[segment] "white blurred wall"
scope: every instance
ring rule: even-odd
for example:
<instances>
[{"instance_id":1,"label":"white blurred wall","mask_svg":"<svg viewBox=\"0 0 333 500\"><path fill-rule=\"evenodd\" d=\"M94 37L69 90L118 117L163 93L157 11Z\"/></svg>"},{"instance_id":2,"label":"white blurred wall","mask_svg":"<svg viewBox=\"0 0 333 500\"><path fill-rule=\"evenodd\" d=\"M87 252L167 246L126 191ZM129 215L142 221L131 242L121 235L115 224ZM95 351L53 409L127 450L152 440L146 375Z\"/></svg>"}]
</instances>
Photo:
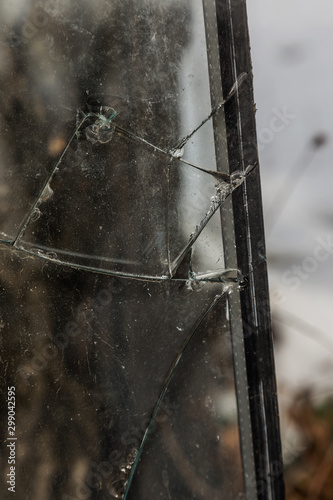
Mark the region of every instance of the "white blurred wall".
<instances>
[{"instance_id":1,"label":"white blurred wall","mask_svg":"<svg viewBox=\"0 0 333 500\"><path fill-rule=\"evenodd\" d=\"M302 388L311 387L317 394L333 392L333 253L321 249L321 261L315 256L319 238L326 242L333 238L333 110L333 3L329 0L247 0L257 110L257 124L261 170L271 294L273 305L273 316L280 317L279 328L282 340L276 346L277 375L281 391L280 400ZM269 216L269 206L276 197L282 184L295 166L296 161L300 173L304 168L304 173L295 181L290 179L294 186L293 194L284 205L280 206L281 216L273 227L275 212ZM270 133L273 117L284 110L293 117L277 132ZM315 151L310 146L311 139L318 134L326 135L327 142ZM319 330L311 329L311 324Z\"/></svg>"}]
</instances>

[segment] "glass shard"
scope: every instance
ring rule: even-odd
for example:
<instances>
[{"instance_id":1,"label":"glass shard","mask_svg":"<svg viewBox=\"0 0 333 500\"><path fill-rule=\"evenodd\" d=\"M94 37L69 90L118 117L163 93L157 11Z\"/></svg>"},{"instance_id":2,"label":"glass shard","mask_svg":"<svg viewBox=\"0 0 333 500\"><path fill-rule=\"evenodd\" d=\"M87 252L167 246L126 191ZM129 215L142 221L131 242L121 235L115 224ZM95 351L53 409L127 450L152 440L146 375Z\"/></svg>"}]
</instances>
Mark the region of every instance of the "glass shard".
<instances>
[{"instance_id":1,"label":"glass shard","mask_svg":"<svg viewBox=\"0 0 333 500\"><path fill-rule=\"evenodd\" d=\"M83 138L75 139L70 145L50 184L53 195L38 205L38 216L30 218L27 227L17 245L32 252L55 253L59 260L98 269L140 275L162 276L167 271L166 210L168 157L153 150L143 143L132 141L116 129L112 133L112 138L104 144L93 144L83 136L89 126L88 134L92 133L92 125L88 125L81 134Z\"/></svg>"},{"instance_id":2,"label":"glass shard","mask_svg":"<svg viewBox=\"0 0 333 500\"><path fill-rule=\"evenodd\" d=\"M172 367L186 344L186 339L201 326L200 318L223 290L222 284L200 283L191 288L184 283L170 280L158 283L119 278L63 267L55 262L46 263L38 257L26 257L24 253L1 246L1 286L8 291L4 298L6 307L2 309L2 337L8 339L1 347L1 358L8 361L3 373L3 382L7 387L14 383L20 403L16 411L18 426L17 433L20 449L26 449L28 453L16 457L16 466L19 475L16 484L18 496L22 498L27 489L32 492L37 488L36 475L41 464L50 461L57 477L57 484L52 491L75 496L81 483L85 484L90 470L97 464L107 463L111 471L101 486L107 492L111 484L117 483L123 491L131 469L131 461L136 455L155 406ZM15 268L18 278L13 286L10 268ZM27 460L37 443L41 443L32 460ZM182 314L184 299L188 305L187 315ZM85 464L80 473L75 469L78 463ZM50 489L53 481L53 474L46 483ZM164 400L161 408L171 411ZM58 452L65 460L57 460ZM38 425L38 439L35 433Z\"/></svg>"},{"instance_id":3,"label":"glass shard","mask_svg":"<svg viewBox=\"0 0 333 500\"><path fill-rule=\"evenodd\" d=\"M230 338L226 329L220 329L218 325L225 325L226 303L223 299L202 321L182 358L165 395L164 403L156 414L153 422L142 454L127 499L145 498L146 492L150 491L153 498L182 498L222 499L222 490L224 499L233 499L243 494L242 477L240 472L239 441L238 429L235 418L237 412ZM196 429L205 429L205 433L197 433Z\"/></svg>"}]
</instances>

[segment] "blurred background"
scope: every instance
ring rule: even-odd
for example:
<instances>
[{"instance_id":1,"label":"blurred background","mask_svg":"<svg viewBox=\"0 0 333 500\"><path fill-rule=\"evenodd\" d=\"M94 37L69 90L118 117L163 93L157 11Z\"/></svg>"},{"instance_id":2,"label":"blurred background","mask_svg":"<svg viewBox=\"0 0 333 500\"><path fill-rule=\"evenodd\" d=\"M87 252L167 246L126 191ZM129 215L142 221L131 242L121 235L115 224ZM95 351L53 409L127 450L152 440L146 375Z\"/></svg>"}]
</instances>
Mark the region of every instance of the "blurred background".
<instances>
[{"instance_id":1,"label":"blurred background","mask_svg":"<svg viewBox=\"0 0 333 500\"><path fill-rule=\"evenodd\" d=\"M247 0L254 77L255 99L257 107L257 126L261 173L268 262L282 435L288 499L333 499L333 354L332 319L333 241L333 199L332 142L333 120L332 105L333 71L332 55L333 39L333 3L329 0Z\"/></svg>"}]
</instances>

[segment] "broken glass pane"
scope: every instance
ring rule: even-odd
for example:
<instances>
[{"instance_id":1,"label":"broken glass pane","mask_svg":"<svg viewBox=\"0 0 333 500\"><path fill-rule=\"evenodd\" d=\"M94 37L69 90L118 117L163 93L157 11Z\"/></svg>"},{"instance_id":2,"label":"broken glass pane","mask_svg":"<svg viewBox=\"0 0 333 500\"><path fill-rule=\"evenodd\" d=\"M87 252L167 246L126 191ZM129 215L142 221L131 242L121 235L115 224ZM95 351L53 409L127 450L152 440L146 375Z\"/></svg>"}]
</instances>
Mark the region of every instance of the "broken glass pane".
<instances>
[{"instance_id":1,"label":"broken glass pane","mask_svg":"<svg viewBox=\"0 0 333 500\"><path fill-rule=\"evenodd\" d=\"M0 4L1 40L0 189L0 280L2 303L0 312L2 381L1 385L2 429L1 490L4 498L43 500L194 498L274 498L282 479L271 481L274 459L280 456L273 365L257 363L264 344L270 360L269 314L257 315L266 284L264 261L252 251L263 231L258 221L252 232L251 203L255 205L254 218L261 216L254 134L242 138L242 123L254 130L245 102L252 106L248 56L237 66L236 44L230 35L247 32L239 2L204 0L126 0L110 2L105 0L21 0L15 3L5 0ZM270 421L263 426L266 438L274 428L274 451L259 429L268 414ZM257 404L260 387L263 394L258 418ZM233 30L238 18L243 30ZM263 389L263 372L269 390ZM255 281L261 280L261 289L257 291Z\"/></svg>"},{"instance_id":2,"label":"broken glass pane","mask_svg":"<svg viewBox=\"0 0 333 500\"><path fill-rule=\"evenodd\" d=\"M174 280L155 282L119 278L59 266L56 262L45 263L38 257L27 257L19 251L3 248L1 252L2 287L7 290L7 307L2 312L2 336L11 340L2 346L2 357L7 360L5 376L8 385L15 384L18 407L16 412L18 448L23 454L16 457L18 495L22 498L27 488L36 499L36 489L42 486L35 481L39 468L50 467L50 478L45 480L45 489L51 489L57 476L59 484L53 488L55 496L65 493L76 495L77 485L86 484L85 476L94 465L110 461L113 468L103 479L103 489L113 491L114 484L122 490L130 472L131 461L137 452L143 435L175 359L195 332L199 329L222 293L221 284L203 283L191 285ZM215 342L226 343L228 348L219 347L223 357L230 358L230 341L215 334ZM158 410L172 413L179 408L174 402L169 409L166 397ZM219 384L227 374L232 379L230 369L211 381ZM212 317L209 322L211 330L220 318ZM14 266L18 277L14 285L11 271ZM116 451L119 455L116 465L112 461ZM186 315L182 312L185 300L188 310ZM79 436L84 438L82 444L78 445ZM75 469L81 464L81 474ZM30 455L34 449L34 460Z\"/></svg>"}]
</instances>

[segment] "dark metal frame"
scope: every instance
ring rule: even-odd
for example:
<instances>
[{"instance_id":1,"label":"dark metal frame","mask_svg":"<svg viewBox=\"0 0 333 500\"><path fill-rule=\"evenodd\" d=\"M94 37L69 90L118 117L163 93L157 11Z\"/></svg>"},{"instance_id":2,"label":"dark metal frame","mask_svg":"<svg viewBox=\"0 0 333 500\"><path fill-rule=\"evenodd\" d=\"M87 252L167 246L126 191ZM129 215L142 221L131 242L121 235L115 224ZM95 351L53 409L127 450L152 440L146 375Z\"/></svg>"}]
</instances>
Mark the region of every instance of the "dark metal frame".
<instances>
[{"instance_id":1,"label":"dark metal frame","mask_svg":"<svg viewBox=\"0 0 333 500\"><path fill-rule=\"evenodd\" d=\"M263 220L255 120L255 108L253 96L253 81L245 0L216 0L217 18L222 82L225 99L238 76L245 72L247 76L235 94L225 103L225 116L227 133L230 171L243 170L250 165L256 166L240 188L234 191L232 203L234 219L238 267L245 276L246 285L240 292L246 363L256 477L256 485L258 500L268 499L281 500L285 498L282 457L274 361L265 251Z\"/></svg>"}]
</instances>

